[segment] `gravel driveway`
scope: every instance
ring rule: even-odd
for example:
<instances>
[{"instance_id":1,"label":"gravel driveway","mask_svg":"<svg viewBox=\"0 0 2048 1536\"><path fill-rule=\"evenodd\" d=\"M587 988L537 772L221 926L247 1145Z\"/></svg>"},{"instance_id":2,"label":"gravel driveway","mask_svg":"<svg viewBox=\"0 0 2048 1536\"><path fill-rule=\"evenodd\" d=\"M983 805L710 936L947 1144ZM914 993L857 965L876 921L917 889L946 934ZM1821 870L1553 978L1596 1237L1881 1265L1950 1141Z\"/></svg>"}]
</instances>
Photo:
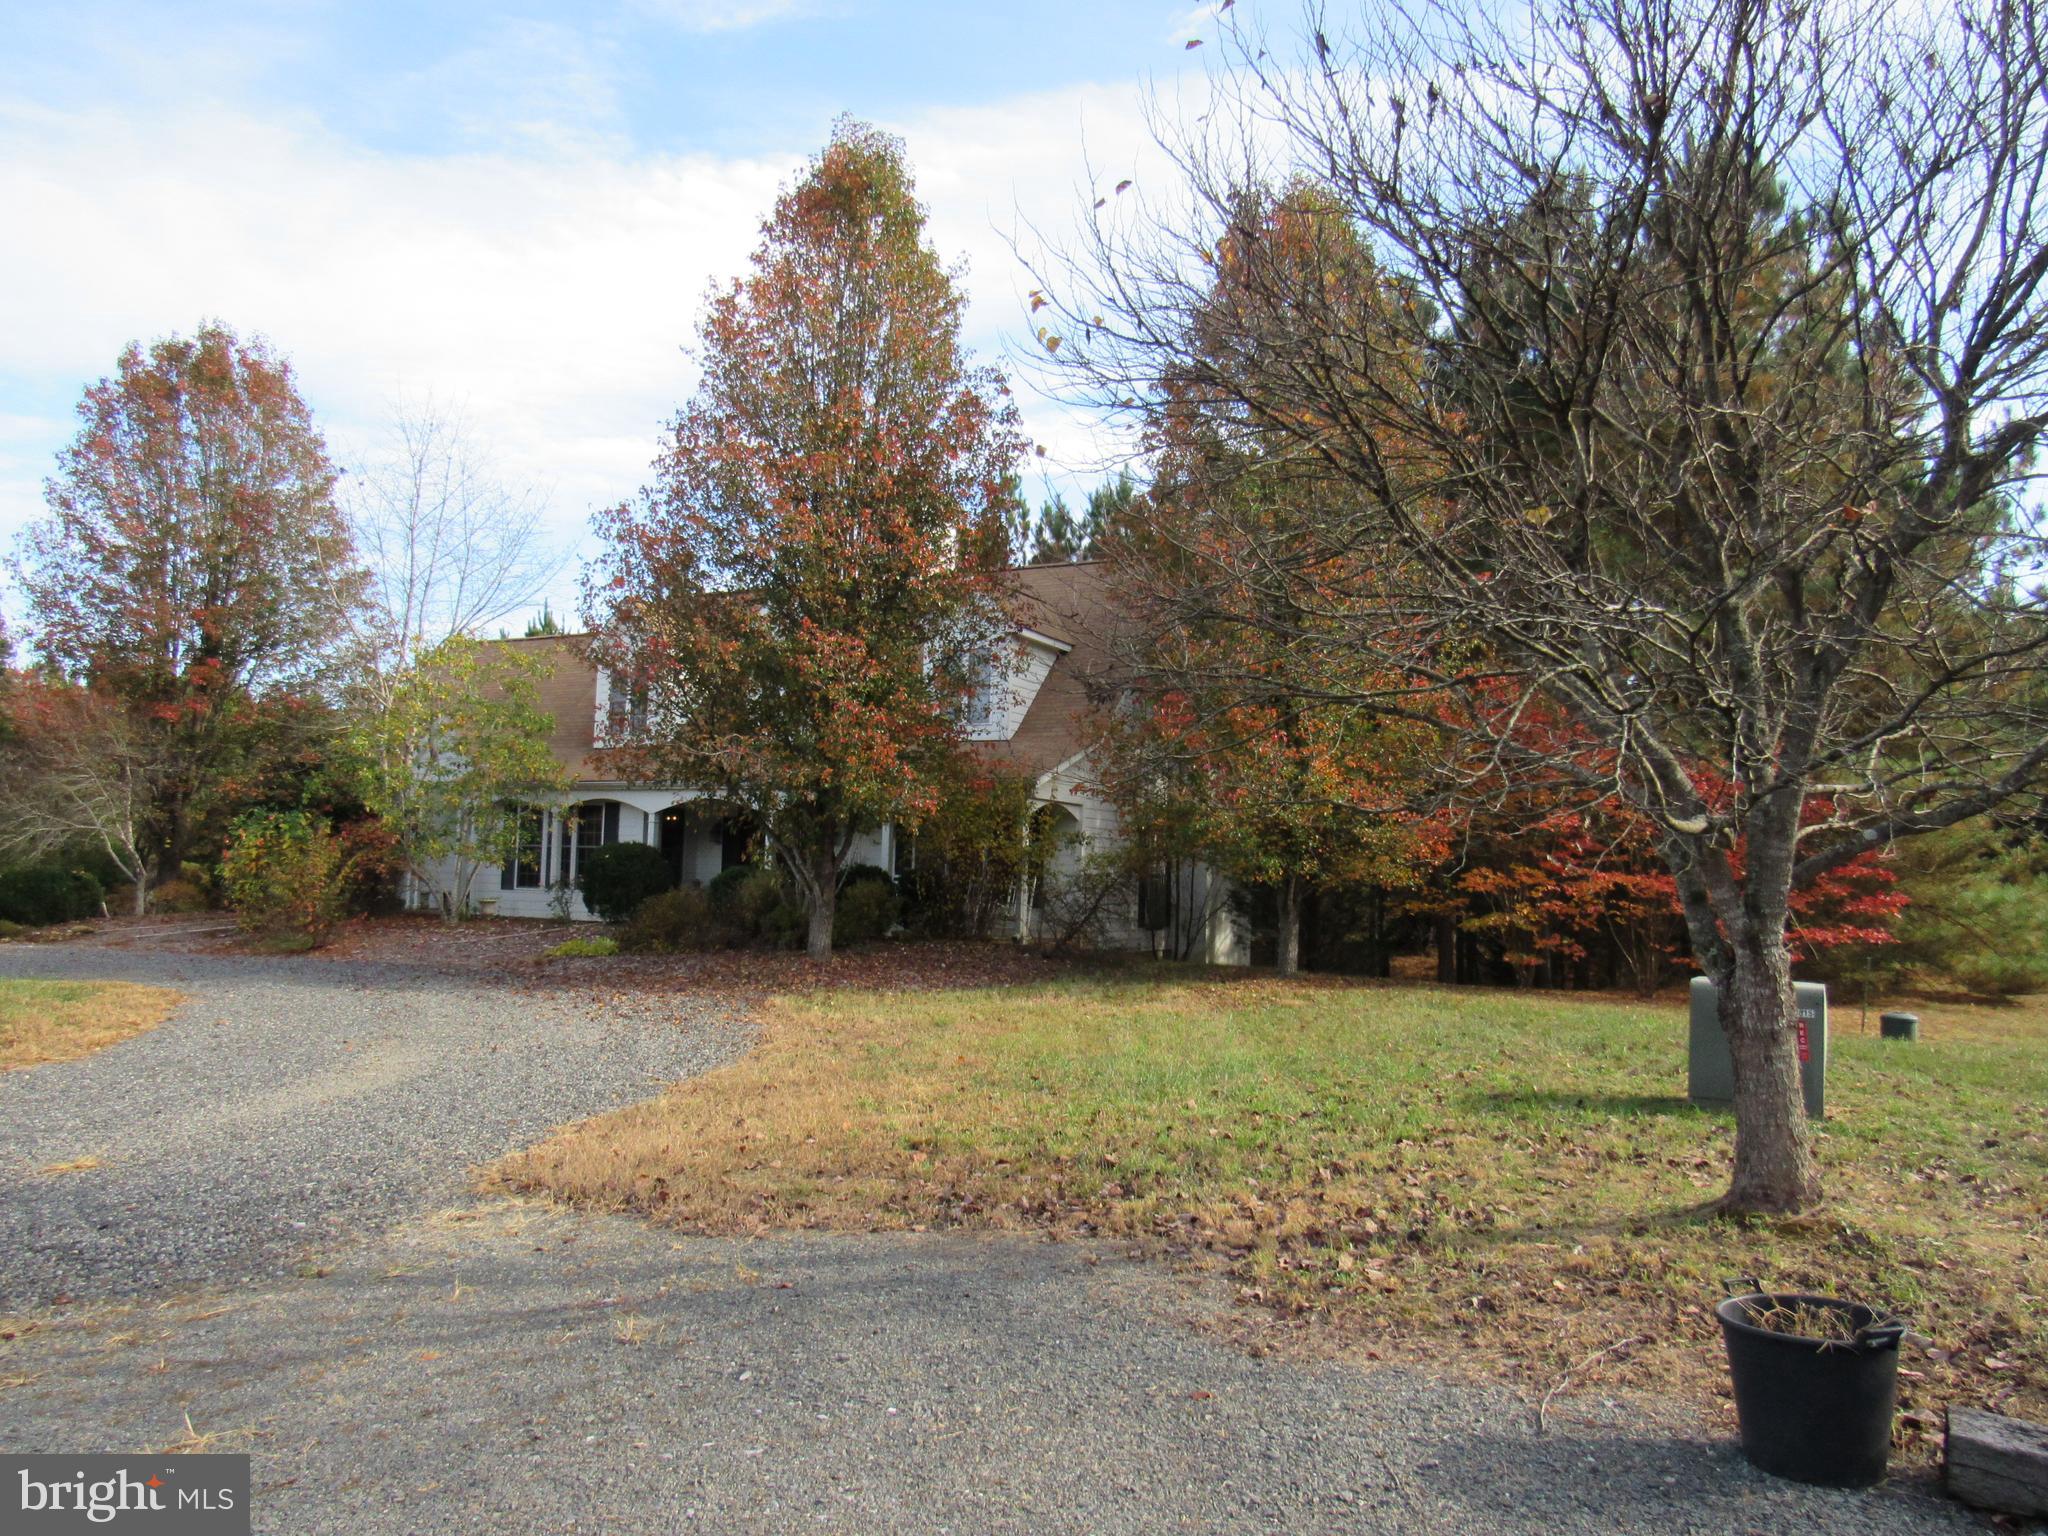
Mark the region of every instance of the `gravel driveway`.
<instances>
[{"instance_id":1,"label":"gravel driveway","mask_svg":"<svg viewBox=\"0 0 2048 1536\"><path fill-rule=\"evenodd\" d=\"M746 1030L721 1006L663 997L658 1011L593 1010L572 992L550 997L511 984L405 966L284 958L242 959L80 945L0 945L0 975L127 980L174 987L191 999L163 1026L83 1060L0 1075L0 1313L30 1309L64 1297L90 1299L286 1274L310 1253L460 1196L470 1166L539 1138L550 1126L651 1095L664 1084L723 1060L743 1043ZM37 1170L97 1158L88 1171L44 1175Z\"/></svg>"},{"instance_id":2,"label":"gravel driveway","mask_svg":"<svg viewBox=\"0 0 2048 1536\"><path fill-rule=\"evenodd\" d=\"M31 1335L1 1354L0 1445L24 1449L165 1447L212 1435L211 1448L254 1453L256 1529L319 1536L829 1532L1137 1536L1161 1532L1533 1536L1964 1533L1975 1523L1917 1486L1852 1495L1807 1489L1755 1474L1726 1440L1701 1440L1630 1405L1561 1398L1539 1438L1531 1404L1507 1393L1400 1371L1249 1356L1202 1331L1222 1304L1159 1271L1085 1244L977 1236L785 1237L751 1243L677 1238L636 1222L491 1203L416 1221L350 1255L331 1275L114 1312Z\"/></svg>"},{"instance_id":3,"label":"gravel driveway","mask_svg":"<svg viewBox=\"0 0 2048 1536\"><path fill-rule=\"evenodd\" d=\"M465 1165L728 1055L745 1033L719 1006L663 999L659 1016L595 1017L574 1003L405 967L40 948L0 950L0 973L132 979L179 986L193 998L166 1026L86 1060L0 1078L0 1311L81 1297L0 1334L0 1450L209 1449L253 1454L255 1530L345 1536L702 1532L1039 1533L1270 1532L1887 1536L1982 1529L1916 1479L1853 1495L1776 1482L1659 1405L1563 1396L1538 1435L1532 1403L1502 1390L1398 1370L1250 1355L1219 1340L1230 1308L1213 1294L1103 1246L990 1236L785 1237L733 1243L465 1193ZM32 1170L90 1154L99 1168L49 1176Z\"/></svg>"}]
</instances>

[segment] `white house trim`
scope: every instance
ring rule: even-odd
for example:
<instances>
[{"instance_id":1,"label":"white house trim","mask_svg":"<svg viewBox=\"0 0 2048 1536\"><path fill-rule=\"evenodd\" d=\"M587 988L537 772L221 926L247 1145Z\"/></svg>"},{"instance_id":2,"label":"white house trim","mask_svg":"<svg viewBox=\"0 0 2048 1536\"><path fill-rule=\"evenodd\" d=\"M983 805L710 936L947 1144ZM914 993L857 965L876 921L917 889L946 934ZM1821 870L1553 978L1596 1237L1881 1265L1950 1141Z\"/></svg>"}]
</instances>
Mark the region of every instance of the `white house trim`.
<instances>
[{"instance_id":1,"label":"white house trim","mask_svg":"<svg viewBox=\"0 0 2048 1536\"><path fill-rule=\"evenodd\" d=\"M1034 629L1024 626L1019 626L1012 632L1031 643L1047 647L1062 655L1070 654L1073 649L1072 644L1055 638Z\"/></svg>"}]
</instances>

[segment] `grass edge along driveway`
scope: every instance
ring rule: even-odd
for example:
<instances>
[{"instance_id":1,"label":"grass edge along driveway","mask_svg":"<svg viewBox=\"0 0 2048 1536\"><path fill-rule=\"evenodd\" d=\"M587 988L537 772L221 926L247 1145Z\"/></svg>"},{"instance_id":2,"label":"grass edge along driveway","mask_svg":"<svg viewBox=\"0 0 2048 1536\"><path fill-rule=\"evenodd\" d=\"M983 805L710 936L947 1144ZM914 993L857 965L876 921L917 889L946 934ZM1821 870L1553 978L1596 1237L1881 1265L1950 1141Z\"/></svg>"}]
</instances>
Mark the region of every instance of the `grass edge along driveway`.
<instances>
[{"instance_id":1,"label":"grass edge along driveway","mask_svg":"<svg viewBox=\"0 0 2048 1536\"><path fill-rule=\"evenodd\" d=\"M1704 1210L1725 1184L1733 1123L1685 1104L1684 1003L1330 982L1202 979L1172 973L942 993L830 993L771 1001L753 1053L653 1100L584 1122L498 1164L488 1182L714 1234L971 1226L1097 1234L1228 1271L1252 1315L1331 1333L1374 1356L1553 1382L1645 1388L1709 1403L1725 1396L1725 1370L1710 1308L1738 1274L1894 1305L1936 1340L1932 1352L1905 1361L1903 1436L1925 1449L1936 1426L1912 1411L1958 1401L2039 1417L2048 1409L2048 1260L2034 1254L2048 1213L2048 1007L1931 1007L1919 1046L1856 1036L1854 1012L1840 1009L1820 1156L1831 1199L1821 1214L1782 1222L1730 1222Z\"/></svg>"},{"instance_id":2,"label":"grass edge along driveway","mask_svg":"<svg viewBox=\"0 0 2048 1536\"><path fill-rule=\"evenodd\" d=\"M185 998L175 990L122 982L64 981L0 978L0 1073L80 1058L159 1026Z\"/></svg>"}]
</instances>

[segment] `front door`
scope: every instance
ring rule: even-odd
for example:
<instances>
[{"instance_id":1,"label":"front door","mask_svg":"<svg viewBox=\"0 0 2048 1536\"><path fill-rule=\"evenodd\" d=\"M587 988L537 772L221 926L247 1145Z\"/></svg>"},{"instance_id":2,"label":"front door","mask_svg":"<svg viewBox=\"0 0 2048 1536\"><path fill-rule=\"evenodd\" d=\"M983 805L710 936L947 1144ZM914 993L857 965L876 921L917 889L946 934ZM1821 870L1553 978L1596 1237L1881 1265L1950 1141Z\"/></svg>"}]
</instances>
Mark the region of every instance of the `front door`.
<instances>
[{"instance_id":1,"label":"front door","mask_svg":"<svg viewBox=\"0 0 2048 1536\"><path fill-rule=\"evenodd\" d=\"M659 848L668 866L672 886L680 886L684 883L685 853L688 834L688 814L682 806L674 806L659 814Z\"/></svg>"}]
</instances>

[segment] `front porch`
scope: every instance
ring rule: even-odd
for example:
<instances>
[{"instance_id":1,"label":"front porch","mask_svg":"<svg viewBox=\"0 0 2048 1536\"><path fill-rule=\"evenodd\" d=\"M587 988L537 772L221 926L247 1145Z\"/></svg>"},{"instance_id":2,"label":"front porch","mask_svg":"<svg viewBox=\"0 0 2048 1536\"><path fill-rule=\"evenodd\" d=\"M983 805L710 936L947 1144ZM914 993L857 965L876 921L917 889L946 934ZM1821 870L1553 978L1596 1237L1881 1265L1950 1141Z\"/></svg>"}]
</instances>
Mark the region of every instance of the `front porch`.
<instances>
[{"instance_id":1,"label":"front porch","mask_svg":"<svg viewBox=\"0 0 2048 1536\"><path fill-rule=\"evenodd\" d=\"M522 815L519 841L501 868L480 871L473 892L473 903L493 902L496 915L594 921L576 888L583 861L598 848L616 842L639 842L660 849L675 886L707 884L721 872L758 853L756 830L746 812L699 791L666 788L586 785L576 800L532 808ZM888 868L894 844L892 827L859 838L847 862L869 862Z\"/></svg>"},{"instance_id":2,"label":"front porch","mask_svg":"<svg viewBox=\"0 0 2048 1536\"><path fill-rule=\"evenodd\" d=\"M583 862L600 847L619 842L644 843L661 851L675 885L706 883L723 869L744 860L753 837L744 815L695 791L606 786L570 803L534 808L524 815L517 847L499 870L479 874L475 894L477 902L494 901L498 915L593 920L577 888Z\"/></svg>"}]
</instances>

